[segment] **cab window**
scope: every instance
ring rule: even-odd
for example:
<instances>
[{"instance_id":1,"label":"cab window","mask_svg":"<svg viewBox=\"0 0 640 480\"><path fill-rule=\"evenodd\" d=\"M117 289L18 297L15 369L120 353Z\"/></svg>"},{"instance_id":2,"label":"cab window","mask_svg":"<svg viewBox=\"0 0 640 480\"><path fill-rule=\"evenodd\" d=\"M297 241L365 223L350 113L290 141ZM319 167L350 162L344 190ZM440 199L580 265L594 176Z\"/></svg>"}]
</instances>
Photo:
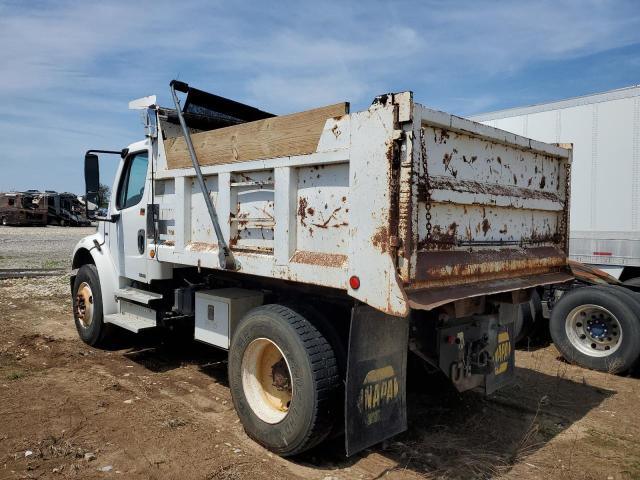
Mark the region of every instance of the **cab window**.
<instances>
[{"instance_id":1,"label":"cab window","mask_svg":"<svg viewBox=\"0 0 640 480\"><path fill-rule=\"evenodd\" d=\"M148 152L142 152L128 156L122 174L117 197L117 209L125 209L131 207L139 203L142 199L145 187L148 161Z\"/></svg>"}]
</instances>

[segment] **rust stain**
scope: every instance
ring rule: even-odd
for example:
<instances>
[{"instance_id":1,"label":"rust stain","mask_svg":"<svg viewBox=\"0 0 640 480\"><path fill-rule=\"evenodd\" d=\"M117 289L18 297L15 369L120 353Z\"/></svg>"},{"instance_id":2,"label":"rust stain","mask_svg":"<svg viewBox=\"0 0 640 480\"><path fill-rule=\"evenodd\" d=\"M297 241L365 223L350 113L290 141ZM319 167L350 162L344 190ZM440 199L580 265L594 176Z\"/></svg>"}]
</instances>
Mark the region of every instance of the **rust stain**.
<instances>
[{"instance_id":1,"label":"rust stain","mask_svg":"<svg viewBox=\"0 0 640 480\"><path fill-rule=\"evenodd\" d=\"M450 164L453 159L453 153L445 153L442 162L446 171L449 171L454 178L457 177L457 170L454 169Z\"/></svg>"},{"instance_id":2,"label":"rust stain","mask_svg":"<svg viewBox=\"0 0 640 480\"><path fill-rule=\"evenodd\" d=\"M577 279L594 284L606 284L621 285L621 283L614 277L596 268L577 262L573 260L569 260L568 262L571 272Z\"/></svg>"},{"instance_id":3,"label":"rust stain","mask_svg":"<svg viewBox=\"0 0 640 480\"><path fill-rule=\"evenodd\" d=\"M298 216L302 225L306 227L306 224L305 219L306 221L307 207L308 203L306 198L302 196L299 200L298 212Z\"/></svg>"},{"instance_id":4,"label":"rust stain","mask_svg":"<svg viewBox=\"0 0 640 480\"><path fill-rule=\"evenodd\" d=\"M299 263L329 267L337 268L341 268L345 266L347 262L347 256L342 254L336 254L320 252L302 251L296 251L291 260L294 263Z\"/></svg>"},{"instance_id":5,"label":"rust stain","mask_svg":"<svg viewBox=\"0 0 640 480\"><path fill-rule=\"evenodd\" d=\"M430 242L425 239L418 241L418 249L420 250L428 248L432 245L437 245L438 250L451 250L457 245L457 232L458 226L456 222L453 222L446 228L439 225L435 225L432 227L431 238Z\"/></svg>"},{"instance_id":6,"label":"rust stain","mask_svg":"<svg viewBox=\"0 0 640 480\"><path fill-rule=\"evenodd\" d=\"M313 215L315 214L315 210L311 207L308 207L307 210L306 210L309 215Z\"/></svg>"},{"instance_id":7,"label":"rust stain","mask_svg":"<svg viewBox=\"0 0 640 480\"><path fill-rule=\"evenodd\" d=\"M486 237L487 232L489 231L491 227L489 222L486 218L482 221L481 225L482 225L481 227L484 234Z\"/></svg>"},{"instance_id":8,"label":"rust stain","mask_svg":"<svg viewBox=\"0 0 640 480\"><path fill-rule=\"evenodd\" d=\"M558 194L548 191L539 191L526 188L508 185L490 184L469 180L455 180L448 177L438 176L433 176L430 179L431 188L438 190L449 190L464 193L468 193L485 194L497 196L505 196L516 197L524 199L540 199L554 201L558 202L562 201ZM424 188L420 187L420 194L423 198L425 194Z\"/></svg>"},{"instance_id":9,"label":"rust stain","mask_svg":"<svg viewBox=\"0 0 640 480\"><path fill-rule=\"evenodd\" d=\"M501 249L484 250L471 252L465 251L424 251L418 253L416 279L421 288L425 286L433 286L452 285L503 278L514 278L525 275L531 275L556 271L565 266L567 261L563 252L555 247L533 247L531 248Z\"/></svg>"},{"instance_id":10,"label":"rust stain","mask_svg":"<svg viewBox=\"0 0 640 480\"><path fill-rule=\"evenodd\" d=\"M186 250L197 252L201 252L217 250L217 244L208 243L204 242L191 242L186 246Z\"/></svg>"},{"instance_id":11,"label":"rust stain","mask_svg":"<svg viewBox=\"0 0 640 480\"><path fill-rule=\"evenodd\" d=\"M326 219L323 223L312 223L312 225L321 228L325 229L329 227L339 227L343 226L348 225L347 221L330 225L331 220L336 219L336 213L341 210L342 207L337 207ZM310 208L306 211L311 214L313 214L308 210L314 210Z\"/></svg>"},{"instance_id":12,"label":"rust stain","mask_svg":"<svg viewBox=\"0 0 640 480\"><path fill-rule=\"evenodd\" d=\"M167 246L175 246L175 241L171 240L168 240L164 242L164 245Z\"/></svg>"},{"instance_id":13,"label":"rust stain","mask_svg":"<svg viewBox=\"0 0 640 480\"><path fill-rule=\"evenodd\" d=\"M372 244L377 248L383 253L386 253L388 249L389 236L387 228L385 226L381 226L376 232L372 238Z\"/></svg>"},{"instance_id":14,"label":"rust stain","mask_svg":"<svg viewBox=\"0 0 640 480\"><path fill-rule=\"evenodd\" d=\"M447 130L443 129L434 129L434 141L439 144L446 144L446 142L450 137L449 133Z\"/></svg>"}]
</instances>

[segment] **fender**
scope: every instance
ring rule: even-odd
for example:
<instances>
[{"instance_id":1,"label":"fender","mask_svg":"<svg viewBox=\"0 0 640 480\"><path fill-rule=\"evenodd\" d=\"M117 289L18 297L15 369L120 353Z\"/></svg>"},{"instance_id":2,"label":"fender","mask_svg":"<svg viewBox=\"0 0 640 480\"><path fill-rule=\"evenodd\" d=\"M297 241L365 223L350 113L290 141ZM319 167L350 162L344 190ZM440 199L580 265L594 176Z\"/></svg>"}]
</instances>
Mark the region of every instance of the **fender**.
<instances>
[{"instance_id":1,"label":"fender","mask_svg":"<svg viewBox=\"0 0 640 480\"><path fill-rule=\"evenodd\" d=\"M118 305L115 299L115 291L119 286L119 276L113 262L109 248L102 233L98 232L81 239L75 246L72 257L71 288L73 288L73 284L78 270L82 265L93 263L96 267L100 281L103 305L103 315L118 313Z\"/></svg>"}]
</instances>

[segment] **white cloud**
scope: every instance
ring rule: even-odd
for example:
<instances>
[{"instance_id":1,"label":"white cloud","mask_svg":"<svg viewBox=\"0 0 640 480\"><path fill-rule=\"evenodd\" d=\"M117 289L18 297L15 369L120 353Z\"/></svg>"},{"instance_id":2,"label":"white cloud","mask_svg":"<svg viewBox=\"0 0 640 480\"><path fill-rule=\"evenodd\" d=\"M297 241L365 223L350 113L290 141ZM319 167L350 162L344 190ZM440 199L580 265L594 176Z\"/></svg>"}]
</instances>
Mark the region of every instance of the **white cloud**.
<instances>
[{"instance_id":1,"label":"white cloud","mask_svg":"<svg viewBox=\"0 0 640 480\"><path fill-rule=\"evenodd\" d=\"M288 112L343 100L352 101L356 108L364 106L377 94L393 90L414 89L418 99L429 98L441 107L471 111L491 108L501 92L478 92L472 85L514 75L527 66L540 62L557 62L640 43L640 12L635 1L591 0L497 2L481 1L320 2L236 3L202 0L180 2L149 1L135 2L121 0L100 3L67 1L52 3L0 2L0 99L6 114L0 130L0 144L3 150L0 167L5 174L7 164L28 157L44 166L44 157L73 150L73 160L94 142L117 148L141 133L136 115L125 109L129 99L157 92L166 103L169 79L178 76L194 85L280 113ZM472 91L454 91L450 85L454 81ZM6 187L4 175L0 175L0 189ZM28 141L37 135L39 142Z\"/></svg>"}]
</instances>

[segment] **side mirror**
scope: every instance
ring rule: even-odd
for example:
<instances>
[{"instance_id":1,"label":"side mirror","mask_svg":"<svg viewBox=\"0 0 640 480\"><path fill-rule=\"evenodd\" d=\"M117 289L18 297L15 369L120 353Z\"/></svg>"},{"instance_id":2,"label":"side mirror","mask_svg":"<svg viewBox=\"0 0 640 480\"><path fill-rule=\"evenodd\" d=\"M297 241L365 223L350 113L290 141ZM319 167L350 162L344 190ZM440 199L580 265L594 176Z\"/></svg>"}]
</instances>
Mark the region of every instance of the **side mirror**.
<instances>
[{"instance_id":1,"label":"side mirror","mask_svg":"<svg viewBox=\"0 0 640 480\"><path fill-rule=\"evenodd\" d=\"M99 178L99 159L96 154L88 153L85 156L85 188L86 197L85 195L86 213L88 219L96 219L96 213L101 206L102 200L100 197Z\"/></svg>"}]
</instances>

